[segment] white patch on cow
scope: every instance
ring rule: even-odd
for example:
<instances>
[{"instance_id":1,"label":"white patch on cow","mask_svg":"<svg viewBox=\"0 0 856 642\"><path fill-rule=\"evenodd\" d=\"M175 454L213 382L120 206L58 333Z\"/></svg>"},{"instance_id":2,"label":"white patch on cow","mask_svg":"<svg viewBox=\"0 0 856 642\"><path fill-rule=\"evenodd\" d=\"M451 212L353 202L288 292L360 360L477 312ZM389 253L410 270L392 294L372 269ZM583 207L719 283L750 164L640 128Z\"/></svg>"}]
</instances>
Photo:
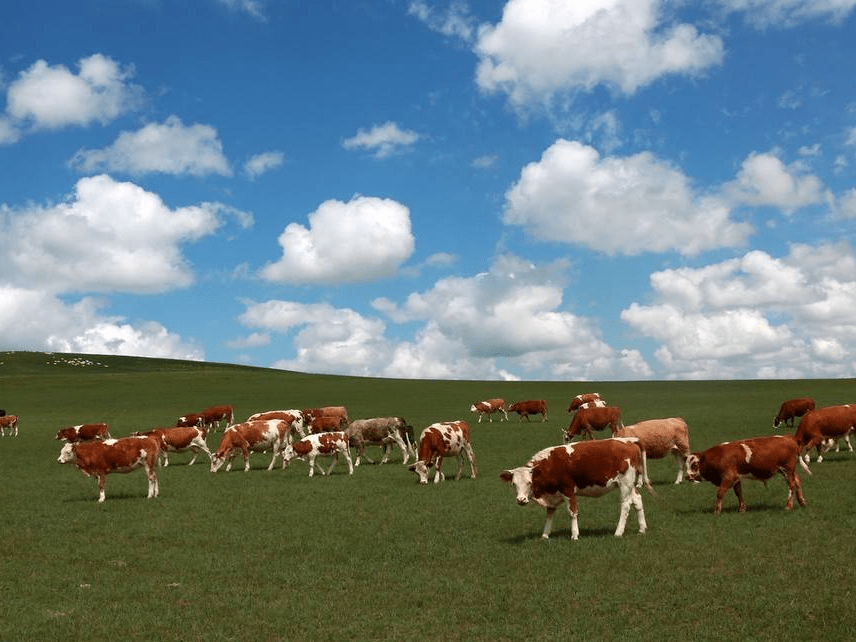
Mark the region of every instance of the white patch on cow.
<instances>
[{"instance_id":1,"label":"white patch on cow","mask_svg":"<svg viewBox=\"0 0 856 642\"><path fill-rule=\"evenodd\" d=\"M752 462L751 461L752 457L753 454L751 449L745 444L741 444L745 454L745 460L747 464Z\"/></svg>"}]
</instances>

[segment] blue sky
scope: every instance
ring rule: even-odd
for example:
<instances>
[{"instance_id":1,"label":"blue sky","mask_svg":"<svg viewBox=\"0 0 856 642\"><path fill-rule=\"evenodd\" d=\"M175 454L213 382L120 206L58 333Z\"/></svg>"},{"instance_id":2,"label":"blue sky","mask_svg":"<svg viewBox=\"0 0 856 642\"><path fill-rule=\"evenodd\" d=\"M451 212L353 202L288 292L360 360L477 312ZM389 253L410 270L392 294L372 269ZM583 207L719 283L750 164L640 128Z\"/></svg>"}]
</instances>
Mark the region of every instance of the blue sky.
<instances>
[{"instance_id":1,"label":"blue sky","mask_svg":"<svg viewBox=\"0 0 856 642\"><path fill-rule=\"evenodd\" d=\"M856 377L856 258L853 235L856 211L856 0L721 0L699 3L646 0L513 0L502 2L205 0L197 2L131 0L27 3L9 0L0 11L0 244L0 349L125 354L232 362L313 372L408 378L594 380Z\"/></svg>"}]
</instances>

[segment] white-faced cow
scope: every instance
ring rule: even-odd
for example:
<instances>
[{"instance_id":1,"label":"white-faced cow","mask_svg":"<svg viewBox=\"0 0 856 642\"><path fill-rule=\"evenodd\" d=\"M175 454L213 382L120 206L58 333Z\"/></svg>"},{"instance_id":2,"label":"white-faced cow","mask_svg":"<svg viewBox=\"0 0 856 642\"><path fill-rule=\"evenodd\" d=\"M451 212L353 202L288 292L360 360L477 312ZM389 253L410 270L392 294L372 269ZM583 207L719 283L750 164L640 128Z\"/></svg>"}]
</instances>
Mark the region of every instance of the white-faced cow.
<instances>
[{"instance_id":1,"label":"white-faced cow","mask_svg":"<svg viewBox=\"0 0 856 642\"><path fill-rule=\"evenodd\" d=\"M828 406L809 411L801 418L794 436L800 448L800 454L805 457L805 461L808 462L810 451L815 447L817 451L817 463L822 462L824 452L839 439L846 438L849 447L849 434L856 424L856 404L847 404L849 405Z\"/></svg>"},{"instance_id":2,"label":"white-faced cow","mask_svg":"<svg viewBox=\"0 0 856 642\"><path fill-rule=\"evenodd\" d=\"M773 427L776 431L782 423L789 427L793 428L794 424L794 418L801 417L807 412L815 409L815 402L812 398L806 397L787 400L782 403L773 423Z\"/></svg>"},{"instance_id":3,"label":"white-faced cow","mask_svg":"<svg viewBox=\"0 0 856 642\"><path fill-rule=\"evenodd\" d=\"M688 426L683 418L668 418L647 420L628 426L619 429L612 434L618 437L636 437L643 454L644 485L651 491L650 481L648 476L647 461L651 459L659 459L665 457L670 451L674 455L678 468L675 484L679 484L683 479L686 459L691 454L688 436Z\"/></svg>"},{"instance_id":4,"label":"white-faced cow","mask_svg":"<svg viewBox=\"0 0 856 642\"><path fill-rule=\"evenodd\" d=\"M0 436L6 436L6 432L8 431L10 436L18 436L18 417L15 415L5 415L0 417Z\"/></svg>"},{"instance_id":5,"label":"white-faced cow","mask_svg":"<svg viewBox=\"0 0 856 642\"><path fill-rule=\"evenodd\" d=\"M298 434L300 438L305 437L306 433L303 414L301 410L293 409L288 410L275 410L256 413L250 416L246 421L262 421L274 419L285 421L289 427L286 438L286 443L291 443Z\"/></svg>"},{"instance_id":6,"label":"white-faced cow","mask_svg":"<svg viewBox=\"0 0 856 642\"><path fill-rule=\"evenodd\" d=\"M505 407L505 401L499 398L495 398L473 403L469 412L474 412L478 413L478 423L481 423L483 416L488 416L490 422L492 422L492 415L495 413L501 413L500 421L509 419Z\"/></svg>"},{"instance_id":7,"label":"white-faced cow","mask_svg":"<svg viewBox=\"0 0 856 642\"><path fill-rule=\"evenodd\" d=\"M556 509L567 500L571 520L571 534L573 541L579 538L577 496L599 497L617 487L620 492L621 512L614 536L623 536L631 505L636 510L640 533L646 533L647 527L641 495L637 488L643 469L642 453L634 438L609 438L550 447L536 453L524 466L502 472L499 478L515 487L518 505L527 505L531 499L547 510L547 517L542 537L549 538Z\"/></svg>"},{"instance_id":8,"label":"white-faced cow","mask_svg":"<svg viewBox=\"0 0 856 642\"><path fill-rule=\"evenodd\" d=\"M159 492L157 473L157 460L160 450L160 443L152 437L128 437L116 440L110 439L102 442L97 440L66 443L63 447L57 460L60 463L73 463L86 476L94 476L98 478L99 486L99 503L105 502L105 490L106 476L111 472L127 473L139 467L145 467L148 480L148 498L156 497Z\"/></svg>"},{"instance_id":9,"label":"white-faced cow","mask_svg":"<svg viewBox=\"0 0 856 642\"><path fill-rule=\"evenodd\" d=\"M516 412L519 416L519 422L526 418L530 422L529 415L541 414L543 421L547 421L547 407L546 400L527 400L514 403L508 408L508 412Z\"/></svg>"},{"instance_id":10,"label":"white-faced cow","mask_svg":"<svg viewBox=\"0 0 856 642\"><path fill-rule=\"evenodd\" d=\"M283 460L286 465L294 458L308 459L309 465L309 476L313 477L315 466L323 475L329 475L337 463L339 453L343 454L348 464L350 476L354 471L354 465L350 453L348 435L344 432L325 432L310 435L292 444L287 445L283 452ZM331 456L332 460L329 470L325 471L316 461L318 456Z\"/></svg>"},{"instance_id":11,"label":"white-faced cow","mask_svg":"<svg viewBox=\"0 0 856 642\"><path fill-rule=\"evenodd\" d=\"M210 460L213 456L206 444L207 428L193 427L167 427L132 433L136 436L150 436L160 441L162 462L164 467L168 467L168 452L183 452L190 449L193 454L192 459L188 462L188 466L193 465L197 458L200 450L207 454Z\"/></svg>"},{"instance_id":12,"label":"white-faced cow","mask_svg":"<svg viewBox=\"0 0 856 642\"><path fill-rule=\"evenodd\" d=\"M250 470L250 453L272 450L273 455L267 470L272 470L276 460L282 453L282 449L288 428L287 424L281 420L271 420L246 422L230 426L225 430L218 447L211 460L211 472L215 473L221 468L224 462L228 462L226 470L230 472L234 456L240 451L243 455L245 472Z\"/></svg>"},{"instance_id":13,"label":"white-faced cow","mask_svg":"<svg viewBox=\"0 0 856 642\"><path fill-rule=\"evenodd\" d=\"M575 396L572 400L568 408L568 413L570 414L577 410L582 406L588 404L594 404L594 406L603 405L603 406L607 405L605 401L603 401L599 393L582 393Z\"/></svg>"},{"instance_id":14,"label":"white-faced cow","mask_svg":"<svg viewBox=\"0 0 856 642\"><path fill-rule=\"evenodd\" d=\"M385 447L389 444L395 444L401 449L403 457L403 464L406 464L411 454L415 455L411 443L403 438L410 427L402 417L381 417L355 420L348 425L345 431L349 439L349 444L356 449L356 457L354 465L359 467L362 456L370 463L374 463L365 453L366 446L371 445L381 446L384 451L380 464L388 462L389 450Z\"/></svg>"},{"instance_id":15,"label":"white-faced cow","mask_svg":"<svg viewBox=\"0 0 856 642\"><path fill-rule=\"evenodd\" d=\"M566 431L564 439L566 443L571 441L576 436L584 433L588 439L593 438L592 430L603 430L609 427L613 434L623 426L620 408L613 406L605 407L587 407L578 409L574 415Z\"/></svg>"},{"instance_id":16,"label":"white-faced cow","mask_svg":"<svg viewBox=\"0 0 856 642\"><path fill-rule=\"evenodd\" d=\"M420 435L417 460L409 469L417 474L421 484L427 484L430 467L435 467L434 484L438 483L446 478L442 472L442 465L444 457L457 457L458 465L455 479L460 480L462 473L464 455L468 458L471 470L471 478L475 480L477 472L474 452L471 445L469 425L466 421L455 421L434 423L425 428Z\"/></svg>"},{"instance_id":17,"label":"white-faced cow","mask_svg":"<svg viewBox=\"0 0 856 642\"><path fill-rule=\"evenodd\" d=\"M109 427L106 423L92 423L66 427L58 431L55 437L56 440L63 440L69 443L75 443L79 441L87 441L99 439L101 440L110 438Z\"/></svg>"},{"instance_id":18,"label":"white-faced cow","mask_svg":"<svg viewBox=\"0 0 856 642\"><path fill-rule=\"evenodd\" d=\"M211 430L219 430L221 421L225 422L224 428L234 423L234 411L232 405L218 405L206 408L201 413L203 426Z\"/></svg>"},{"instance_id":19,"label":"white-faced cow","mask_svg":"<svg viewBox=\"0 0 856 642\"><path fill-rule=\"evenodd\" d=\"M178 418L176 422L176 427L193 427L191 426L201 427L205 427L205 418L202 412L195 412L193 413L188 413Z\"/></svg>"}]
</instances>

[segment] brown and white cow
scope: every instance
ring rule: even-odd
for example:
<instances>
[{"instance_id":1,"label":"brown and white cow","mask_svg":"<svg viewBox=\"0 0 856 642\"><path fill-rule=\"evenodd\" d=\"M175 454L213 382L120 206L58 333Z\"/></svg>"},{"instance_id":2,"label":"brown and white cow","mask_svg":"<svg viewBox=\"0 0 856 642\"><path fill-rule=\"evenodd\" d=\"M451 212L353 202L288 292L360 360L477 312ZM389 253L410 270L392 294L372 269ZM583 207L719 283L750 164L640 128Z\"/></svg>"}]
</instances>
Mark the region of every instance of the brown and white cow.
<instances>
[{"instance_id":1,"label":"brown and white cow","mask_svg":"<svg viewBox=\"0 0 856 642\"><path fill-rule=\"evenodd\" d=\"M688 426L683 418L668 418L642 421L619 429L612 434L617 437L636 437L643 454L643 473L645 486L651 491L650 479L648 475L647 460L652 459L659 459L665 457L670 451L674 455L678 468L675 484L679 484L683 481L686 459L691 453L688 436Z\"/></svg>"},{"instance_id":2,"label":"brown and white cow","mask_svg":"<svg viewBox=\"0 0 856 642\"><path fill-rule=\"evenodd\" d=\"M570 414L577 410L582 406L588 404L593 404L595 407L599 405L606 405L606 402L601 398L600 393L594 392L596 393L582 393L575 396L572 400L568 408L568 413Z\"/></svg>"},{"instance_id":3,"label":"brown and white cow","mask_svg":"<svg viewBox=\"0 0 856 642\"><path fill-rule=\"evenodd\" d=\"M105 501L105 490L106 476L111 472L127 473L139 467L145 467L148 480L148 498L156 497L159 493L157 474L157 460L160 450L160 443L152 437L128 437L116 440L109 439L104 442L96 440L65 443L58 458L58 463L75 463L76 467L86 476L96 476L99 482L99 504Z\"/></svg>"},{"instance_id":4,"label":"brown and white cow","mask_svg":"<svg viewBox=\"0 0 856 642\"><path fill-rule=\"evenodd\" d=\"M809 462L809 452L816 447L818 463L822 462L824 453L839 439L845 438L850 447L849 435L856 425L856 404L848 404L846 405L830 406L819 408L806 412L801 419L794 436L800 448L800 454L805 457L805 461Z\"/></svg>"},{"instance_id":5,"label":"brown and white cow","mask_svg":"<svg viewBox=\"0 0 856 642\"><path fill-rule=\"evenodd\" d=\"M232 405L218 405L206 408L201 412L203 425L210 430L219 430L221 421L225 422L224 428L234 423L234 410Z\"/></svg>"},{"instance_id":6,"label":"brown and white cow","mask_svg":"<svg viewBox=\"0 0 856 642\"><path fill-rule=\"evenodd\" d=\"M178 418L176 422L176 427L193 427L191 426L201 427L205 427L205 419L203 413L199 412L192 413L188 413Z\"/></svg>"},{"instance_id":7,"label":"brown and white cow","mask_svg":"<svg viewBox=\"0 0 856 642\"><path fill-rule=\"evenodd\" d=\"M340 432L345 430L348 425L348 421L345 417L337 415L331 415L329 416L316 416L311 418L308 425L308 432L313 434L325 432Z\"/></svg>"},{"instance_id":8,"label":"brown and white cow","mask_svg":"<svg viewBox=\"0 0 856 642\"><path fill-rule=\"evenodd\" d=\"M377 418L361 419L351 422L344 431L348 435L350 445L356 449L356 457L354 465L359 466L363 455L369 463L375 463L364 453L367 445L377 445L382 447L384 451L380 464L387 463L389 456L389 449L385 448L389 444L395 444L401 449L403 457L403 464L407 463L411 454L416 457L411 441L405 441L408 429L413 430L402 417L379 417Z\"/></svg>"},{"instance_id":9,"label":"brown and white cow","mask_svg":"<svg viewBox=\"0 0 856 642\"><path fill-rule=\"evenodd\" d=\"M529 415L542 414L542 421L547 421L547 406L546 401L542 399L543 400L529 400L517 402L513 404L508 408L508 412L514 412L518 413L520 422L525 417L529 421Z\"/></svg>"},{"instance_id":10,"label":"brown and white cow","mask_svg":"<svg viewBox=\"0 0 856 642\"><path fill-rule=\"evenodd\" d=\"M104 423L90 423L66 427L58 431L55 437L56 440L63 440L69 443L74 443L80 441L87 441L99 439L109 439L110 437L108 424Z\"/></svg>"},{"instance_id":11,"label":"brown and white cow","mask_svg":"<svg viewBox=\"0 0 856 642\"><path fill-rule=\"evenodd\" d=\"M8 429L9 436L18 436L18 417L15 415L5 415L0 417L0 436L5 436Z\"/></svg>"},{"instance_id":12,"label":"brown and white cow","mask_svg":"<svg viewBox=\"0 0 856 642\"><path fill-rule=\"evenodd\" d=\"M353 475L354 467L350 452L348 435L344 432L325 432L310 435L292 444L287 445L283 452L283 460L285 465L295 458L307 458L309 463L309 476L313 477L315 466L323 475L329 475L337 463L339 453L343 454L348 464L349 470L349 475ZM316 461L318 456L331 456L332 460L329 470L325 471Z\"/></svg>"},{"instance_id":13,"label":"brown and white cow","mask_svg":"<svg viewBox=\"0 0 856 642\"><path fill-rule=\"evenodd\" d=\"M183 452L190 449L194 455L188 463L188 467L196 461L200 450L206 453L210 460L213 456L206 444L207 428L194 427L177 427L157 428L133 433L134 436L150 436L160 441L162 462L164 467L168 467L168 452Z\"/></svg>"},{"instance_id":14,"label":"brown and white cow","mask_svg":"<svg viewBox=\"0 0 856 642\"><path fill-rule=\"evenodd\" d=\"M549 538L556 509L567 500L571 521L571 534L573 541L579 538L577 496L599 497L618 487L620 492L621 512L614 536L623 536L631 505L636 510L640 533L646 533L647 527L642 499L637 487L643 471L642 452L634 438L609 438L609 439L578 442L544 449L535 454L524 466L502 472L499 478L515 487L518 505L527 505L531 499L547 510L547 517L542 536L545 540Z\"/></svg>"},{"instance_id":15,"label":"brown and white cow","mask_svg":"<svg viewBox=\"0 0 856 642\"><path fill-rule=\"evenodd\" d=\"M243 455L245 467L245 472L250 470L250 453L272 450L273 455L267 470L272 470L277 458L282 455L282 450L288 426L283 420L270 420L246 422L230 426L225 430L217 449L211 460L211 472L215 473L221 468L224 462L228 462L226 470L230 472L234 456L240 451Z\"/></svg>"},{"instance_id":16,"label":"brown and white cow","mask_svg":"<svg viewBox=\"0 0 856 642\"><path fill-rule=\"evenodd\" d=\"M782 403L773 423L773 427L776 431L782 423L792 428L794 424L794 418L801 417L807 412L815 409L815 402L812 398L806 397L787 400Z\"/></svg>"},{"instance_id":17,"label":"brown and white cow","mask_svg":"<svg viewBox=\"0 0 856 642\"><path fill-rule=\"evenodd\" d=\"M325 407L307 408L302 410L305 426L309 427L314 419L318 417L338 417L344 420L344 425L347 425L350 421L348 417L347 411L345 406L323 406Z\"/></svg>"},{"instance_id":18,"label":"brown and white cow","mask_svg":"<svg viewBox=\"0 0 856 642\"><path fill-rule=\"evenodd\" d=\"M306 433L303 414L301 410L293 409L288 410L273 410L256 413L250 416L246 421L261 421L275 419L285 421L289 427L286 438L287 443L292 443L295 436L305 437Z\"/></svg>"},{"instance_id":19,"label":"brown and white cow","mask_svg":"<svg viewBox=\"0 0 856 642\"><path fill-rule=\"evenodd\" d=\"M800 478L796 473L797 459L807 473L812 474L799 456L800 448L793 436L777 435L721 443L699 453L691 453L686 462L688 480L697 482L703 479L709 481L718 487L714 510L714 514L720 514L723 507L723 498L729 489L733 488L739 502L738 512L745 512L747 508L742 492L741 479L748 478L765 482L779 472L785 477L789 490L785 510L792 510L794 494L801 506L806 506Z\"/></svg>"},{"instance_id":20,"label":"brown and white cow","mask_svg":"<svg viewBox=\"0 0 856 642\"><path fill-rule=\"evenodd\" d=\"M469 412L474 412L478 413L478 423L481 423L483 416L488 416L490 422L492 422L492 415L495 413L501 413L504 417L500 417L500 421L509 419L505 407L505 401L500 398L495 398L473 403Z\"/></svg>"},{"instance_id":21,"label":"brown and white cow","mask_svg":"<svg viewBox=\"0 0 856 642\"><path fill-rule=\"evenodd\" d=\"M435 467L434 484L438 483L446 478L442 472L442 465L444 457L451 456L457 457L458 467L455 479L460 480L462 473L464 455L468 458L471 470L471 478L476 479L477 470L474 453L470 440L470 432L468 422L459 420L455 421L434 423L425 428L420 436L417 459L408 469L418 474L420 484L428 484L429 468Z\"/></svg>"},{"instance_id":22,"label":"brown and white cow","mask_svg":"<svg viewBox=\"0 0 856 642\"><path fill-rule=\"evenodd\" d=\"M603 430L609 427L613 434L623 427L620 408L613 406L605 407L581 407L576 411L566 431L564 441L569 442L578 435L584 433L588 439L593 438L592 430Z\"/></svg>"}]
</instances>

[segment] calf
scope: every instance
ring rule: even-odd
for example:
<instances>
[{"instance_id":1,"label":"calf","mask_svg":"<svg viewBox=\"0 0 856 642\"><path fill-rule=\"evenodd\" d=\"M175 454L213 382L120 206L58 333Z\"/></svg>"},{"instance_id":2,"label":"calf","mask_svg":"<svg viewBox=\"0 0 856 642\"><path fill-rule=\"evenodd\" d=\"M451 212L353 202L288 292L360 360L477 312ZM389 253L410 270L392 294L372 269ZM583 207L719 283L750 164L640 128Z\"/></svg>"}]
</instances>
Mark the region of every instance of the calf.
<instances>
[{"instance_id":1,"label":"calf","mask_svg":"<svg viewBox=\"0 0 856 642\"><path fill-rule=\"evenodd\" d=\"M306 436L303 413L299 410L292 409L290 410L279 410L267 411L256 413L250 416L246 421L260 421L276 419L284 421L288 424L288 430L286 434L286 442L291 444L295 436L299 434L301 438Z\"/></svg>"},{"instance_id":2,"label":"calf","mask_svg":"<svg viewBox=\"0 0 856 642\"><path fill-rule=\"evenodd\" d=\"M823 407L806 412L801 419L794 436L800 448L800 455L805 457L806 464L809 460L809 453L814 447L817 452L817 463L822 462L824 453L839 439L845 438L850 447L849 434L853 429L856 422L856 404Z\"/></svg>"},{"instance_id":3,"label":"calf","mask_svg":"<svg viewBox=\"0 0 856 642\"><path fill-rule=\"evenodd\" d=\"M617 487L620 491L621 513L614 535L618 537L623 535L631 504L636 512L640 533L645 533L647 529L642 499L637 487L643 468L642 452L634 438L611 438L556 446L539 451L524 466L502 472L499 478L515 487L518 505L526 505L532 499L545 508L548 516L541 536L548 540L557 507L567 500L571 523L571 535L573 540L579 539L577 496L599 497Z\"/></svg>"},{"instance_id":4,"label":"calf","mask_svg":"<svg viewBox=\"0 0 856 642\"><path fill-rule=\"evenodd\" d=\"M570 414L577 410L583 405L591 403L597 405L599 401L603 405L607 405L602 399L599 393L582 393L573 398L568 408L568 413Z\"/></svg>"},{"instance_id":5,"label":"calf","mask_svg":"<svg viewBox=\"0 0 856 642\"><path fill-rule=\"evenodd\" d=\"M602 430L610 427L613 434L623 427L620 408L613 406L605 407L582 407L576 411L566 431L564 440L567 444L577 435L584 433L589 439L593 438L592 430Z\"/></svg>"},{"instance_id":6,"label":"calf","mask_svg":"<svg viewBox=\"0 0 856 642\"><path fill-rule=\"evenodd\" d=\"M158 428L147 431L133 433L134 436L150 436L158 440L161 446L161 455L164 467L168 467L168 452L183 452L189 449L194 454L188 465L192 465L196 460L200 450L206 453L211 460L212 456L206 442L207 428L193 427L170 427L168 428Z\"/></svg>"},{"instance_id":7,"label":"calf","mask_svg":"<svg viewBox=\"0 0 856 642\"><path fill-rule=\"evenodd\" d=\"M315 466L323 475L329 475L337 463L339 453L343 454L348 464L350 476L354 473L354 466L350 452L348 435L344 432L324 432L310 435L292 444L286 446L283 453L283 460L285 465L295 458L309 458L309 476L313 477ZM331 465L326 472L316 462L316 458L320 455L330 455L332 459Z\"/></svg>"},{"instance_id":8,"label":"calf","mask_svg":"<svg viewBox=\"0 0 856 642\"><path fill-rule=\"evenodd\" d=\"M245 472L250 470L249 456L251 452L263 452L269 449L273 452L272 458L267 470L272 470L277 457L282 456L282 447L288 427L282 420L264 420L247 422L231 426L225 430L218 447L211 459L211 472L216 473L228 459L226 470L230 472L234 455L239 451L244 455Z\"/></svg>"},{"instance_id":9,"label":"calf","mask_svg":"<svg viewBox=\"0 0 856 642\"><path fill-rule=\"evenodd\" d=\"M8 429L8 431L10 436L18 437L18 417L15 415L4 415L0 417L0 436L5 436Z\"/></svg>"},{"instance_id":10,"label":"calf","mask_svg":"<svg viewBox=\"0 0 856 642\"><path fill-rule=\"evenodd\" d=\"M469 459L471 471L471 478L475 480L477 471L474 454L470 441L469 425L463 421L434 423L424 429L420 436L417 461L408 469L418 474L420 484L428 484L428 468L435 467L434 484L446 479L442 471L442 463L445 456L455 456L458 460L458 469L455 479L459 480L462 474L464 454Z\"/></svg>"},{"instance_id":11,"label":"calf","mask_svg":"<svg viewBox=\"0 0 856 642\"><path fill-rule=\"evenodd\" d=\"M401 449L403 456L403 464L406 464L411 454L415 455L411 443L403 438L408 428L412 429L402 417L385 417L356 420L350 423L344 431L348 437L350 446L355 447L357 453L354 465L359 466L367 445L378 445L384 448L384 454L380 464L388 462L389 451L385 446L395 444ZM366 460L370 463L375 463L366 455Z\"/></svg>"},{"instance_id":12,"label":"calf","mask_svg":"<svg viewBox=\"0 0 856 642\"><path fill-rule=\"evenodd\" d=\"M109 426L105 423L93 423L91 424L85 424L67 427L58 431L55 437L56 440L63 440L69 443L74 443L80 441L88 441L98 439L110 439Z\"/></svg>"},{"instance_id":13,"label":"calf","mask_svg":"<svg viewBox=\"0 0 856 642\"><path fill-rule=\"evenodd\" d=\"M789 427L793 428L795 417L801 417L810 410L816 409L814 399L807 397L786 400L782 403L773 423L773 427L776 431L782 423Z\"/></svg>"},{"instance_id":14,"label":"calf","mask_svg":"<svg viewBox=\"0 0 856 642\"><path fill-rule=\"evenodd\" d=\"M153 437L128 437L118 440L70 442L64 445L57 460L60 464L74 462L76 466L85 476L97 476L99 483L99 503L105 502L105 486L107 474L114 472L127 473L141 466L145 467L148 480L148 498L156 497L159 493L156 467L161 444Z\"/></svg>"},{"instance_id":15,"label":"calf","mask_svg":"<svg viewBox=\"0 0 856 642\"><path fill-rule=\"evenodd\" d=\"M679 484L683 479L686 460L691 453L689 446L688 433L688 426L683 418L669 418L648 420L620 428L612 434L618 437L636 437L643 454L643 473L645 486L651 491L651 487L647 467L647 460L663 458L670 452L674 455L679 470L674 484Z\"/></svg>"},{"instance_id":16,"label":"calf","mask_svg":"<svg viewBox=\"0 0 856 642\"><path fill-rule=\"evenodd\" d=\"M799 456L800 450L797 440L790 436L776 435L722 443L699 453L691 453L686 460L688 480L695 482L705 479L718 487L714 511L717 515L721 513L725 494L732 487L739 502L739 512L745 512L747 508L742 492L741 478L749 478L766 482L778 472L784 476L789 489L785 510L792 510L794 494L801 506L806 506L800 478L796 473L796 465L798 458L804 470L810 474L809 469Z\"/></svg>"},{"instance_id":17,"label":"calf","mask_svg":"<svg viewBox=\"0 0 856 642\"><path fill-rule=\"evenodd\" d=\"M530 422L529 415L540 414L542 415L542 421L547 421L547 405L545 400L527 400L512 404L508 409L509 412L518 412L520 422L524 417Z\"/></svg>"},{"instance_id":18,"label":"calf","mask_svg":"<svg viewBox=\"0 0 856 642\"><path fill-rule=\"evenodd\" d=\"M483 416L488 416L491 423L492 421L492 415L499 412L504 416L504 420L508 421L508 416L505 407L505 400L498 398L494 398L472 404L470 411L478 413L478 423L481 423ZM500 421L502 421L503 417L500 417Z\"/></svg>"}]
</instances>

